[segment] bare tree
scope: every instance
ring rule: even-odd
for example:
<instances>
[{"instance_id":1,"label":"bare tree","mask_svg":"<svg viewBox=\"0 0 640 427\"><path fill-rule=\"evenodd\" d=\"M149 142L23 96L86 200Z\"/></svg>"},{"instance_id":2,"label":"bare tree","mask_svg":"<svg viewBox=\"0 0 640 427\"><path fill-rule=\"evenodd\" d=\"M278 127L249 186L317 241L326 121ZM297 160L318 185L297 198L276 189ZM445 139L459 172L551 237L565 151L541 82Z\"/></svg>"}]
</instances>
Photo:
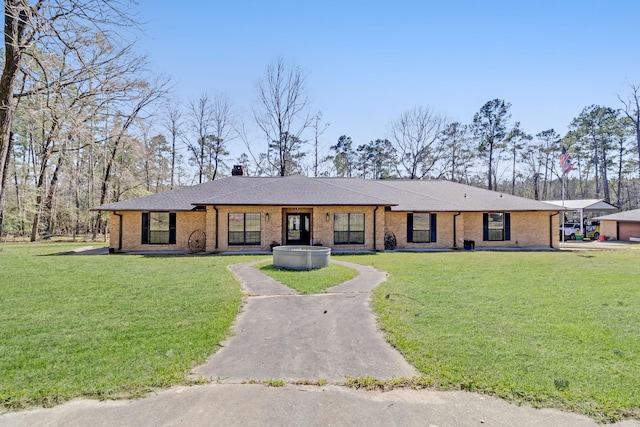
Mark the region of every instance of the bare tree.
<instances>
[{"instance_id":1,"label":"bare tree","mask_svg":"<svg viewBox=\"0 0 640 427\"><path fill-rule=\"evenodd\" d=\"M266 136L269 146L269 154L267 158L270 164L277 169L279 176L287 176L292 172L295 159L300 153L300 148L303 142L302 135L311 124L313 119L308 112L309 100L306 93L305 80L305 75L299 67L295 66L288 67L283 59L281 58L268 66L265 78L257 83L258 103L253 112L254 118L258 126Z\"/></svg>"},{"instance_id":2,"label":"bare tree","mask_svg":"<svg viewBox=\"0 0 640 427\"><path fill-rule=\"evenodd\" d=\"M21 115L40 129L37 148L33 157L37 170L35 187L37 194L32 225L31 240L36 241L40 228L41 220L49 235L52 230L53 209L58 181L64 170L70 163L66 157L72 145L74 150L80 150L94 142L91 126L95 116L99 114L103 105L111 101L116 102L126 99L133 85L141 83L132 83L129 74L136 74L142 70L143 58L131 55L129 46L118 51L104 39L98 38L91 46L81 50L66 48L55 54L30 53L23 62L25 72L22 76L22 84L16 99L24 101L20 104L16 103L16 114ZM84 141L80 145L75 141ZM80 68L79 63L85 64Z\"/></svg>"},{"instance_id":3,"label":"bare tree","mask_svg":"<svg viewBox=\"0 0 640 427\"><path fill-rule=\"evenodd\" d=\"M213 98L212 111L212 140L210 162L210 174L211 180L215 180L219 172L220 166L224 166L224 156L228 156L227 144L236 138L233 110L232 102L226 95L218 94Z\"/></svg>"},{"instance_id":4,"label":"bare tree","mask_svg":"<svg viewBox=\"0 0 640 427\"><path fill-rule=\"evenodd\" d=\"M189 110L191 127L196 137L196 141L186 140L187 146L192 155L192 159L198 168L198 183L202 183L203 179L206 175L205 167L208 138L210 134L211 125L213 120L213 111L208 94L202 94L198 100L189 102Z\"/></svg>"},{"instance_id":5,"label":"bare tree","mask_svg":"<svg viewBox=\"0 0 640 427\"><path fill-rule=\"evenodd\" d=\"M84 52L96 43L96 38L110 41L113 47L115 39L119 38L118 32L112 30L119 26L132 26L134 22L124 6L134 2L126 0L61 0L49 2L42 0L29 1L25 0L6 0L4 10L5 23L4 28L4 61L0 84L0 232L2 228L8 174L9 154L12 150L12 121L15 110L16 82L21 72L29 76L32 71L25 63L25 57L39 54L43 55L58 54L66 58L76 57L72 67L70 64L65 73L55 77L47 75L44 79L22 87L28 94L49 90L53 87L62 88L78 82L78 74L88 69ZM39 61L34 61L35 67L41 68Z\"/></svg>"},{"instance_id":6,"label":"bare tree","mask_svg":"<svg viewBox=\"0 0 640 427\"><path fill-rule=\"evenodd\" d=\"M236 127L235 132L242 142L249 154L241 153L242 161L238 160L241 165L249 166L246 164L252 160L255 167L255 175L262 175L267 168L266 153L255 153L253 149L253 141L247 128L247 124L243 121L240 121L239 125ZM246 170L249 170L248 166Z\"/></svg>"},{"instance_id":7,"label":"bare tree","mask_svg":"<svg viewBox=\"0 0 640 427\"><path fill-rule=\"evenodd\" d=\"M626 180L625 176L633 173L634 167L633 163L629 158L629 153L631 153L630 140L630 130L628 126L627 120L623 117L618 122L618 126L614 129L613 136L613 141L615 148L616 173L614 190L616 197L616 206L621 207L628 201L625 198L623 188Z\"/></svg>"},{"instance_id":8,"label":"bare tree","mask_svg":"<svg viewBox=\"0 0 640 427\"><path fill-rule=\"evenodd\" d=\"M176 161L178 157L177 144L178 140L183 137L183 129L182 110L178 104L166 104L163 119L163 125L169 134L169 136L171 147L170 172L170 189L173 189L175 185L176 165Z\"/></svg>"},{"instance_id":9,"label":"bare tree","mask_svg":"<svg viewBox=\"0 0 640 427\"><path fill-rule=\"evenodd\" d=\"M319 155L319 139L330 125L329 123L325 123L321 124L322 114L319 110L313 119L313 123L312 127L314 132L314 143L313 147L314 149L313 156L314 154L313 167L313 174L315 177L319 176L319 167L322 162Z\"/></svg>"},{"instance_id":10,"label":"bare tree","mask_svg":"<svg viewBox=\"0 0 640 427\"><path fill-rule=\"evenodd\" d=\"M638 176L640 179L640 85L629 84L631 91L630 99L625 100L618 96L618 98L624 106L623 112L629 121L631 126L635 132L636 142L638 153Z\"/></svg>"},{"instance_id":11,"label":"bare tree","mask_svg":"<svg viewBox=\"0 0 640 427\"><path fill-rule=\"evenodd\" d=\"M416 107L402 114L391 125L391 135L393 144L398 154L400 164L404 170L406 176L411 179L420 179L426 176L445 155L445 145L440 137L445 125L445 119L426 107Z\"/></svg>"},{"instance_id":12,"label":"bare tree","mask_svg":"<svg viewBox=\"0 0 640 427\"><path fill-rule=\"evenodd\" d=\"M143 81L134 81L128 94L128 99L113 105L114 126L108 139L109 147L101 182L100 200L99 204L102 205L106 203L108 197L109 183L112 174L112 170L116 165L116 158L122 143L127 138L129 130L135 123L138 119L144 119L144 112L146 108L163 99L166 95L168 91L168 81L164 80L157 80L151 83ZM95 239L98 232L101 228L101 216L97 215L94 223L93 232L93 238Z\"/></svg>"},{"instance_id":13,"label":"bare tree","mask_svg":"<svg viewBox=\"0 0 640 427\"><path fill-rule=\"evenodd\" d=\"M236 137L233 120L232 105L228 97L218 94L212 99L206 94L202 94L196 102L192 101L189 106L191 126L197 141L187 141L187 146L192 155L192 159L198 168L198 182L202 183L205 177L214 180L218 174L219 167L223 165L224 156L229 154L226 148L226 143Z\"/></svg>"}]
</instances>

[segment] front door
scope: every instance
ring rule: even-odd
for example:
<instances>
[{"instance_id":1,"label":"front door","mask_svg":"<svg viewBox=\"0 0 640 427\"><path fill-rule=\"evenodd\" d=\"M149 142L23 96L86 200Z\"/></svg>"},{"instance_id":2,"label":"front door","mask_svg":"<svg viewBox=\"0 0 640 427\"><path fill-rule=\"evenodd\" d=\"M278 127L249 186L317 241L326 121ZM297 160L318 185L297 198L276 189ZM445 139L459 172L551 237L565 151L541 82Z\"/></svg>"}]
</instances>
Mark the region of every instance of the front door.
<instances>
[{"instance_id":1,"label":"front door","mask_svg":"<svg viewBox=\"0 0 640 427\"><path fill-rule=\"evenodd\" d=\"M286 245L310 245L311 238L310 227L310 213L287 213L286 218L287 225L286 238Z\"/></svg>"}]
</instances>

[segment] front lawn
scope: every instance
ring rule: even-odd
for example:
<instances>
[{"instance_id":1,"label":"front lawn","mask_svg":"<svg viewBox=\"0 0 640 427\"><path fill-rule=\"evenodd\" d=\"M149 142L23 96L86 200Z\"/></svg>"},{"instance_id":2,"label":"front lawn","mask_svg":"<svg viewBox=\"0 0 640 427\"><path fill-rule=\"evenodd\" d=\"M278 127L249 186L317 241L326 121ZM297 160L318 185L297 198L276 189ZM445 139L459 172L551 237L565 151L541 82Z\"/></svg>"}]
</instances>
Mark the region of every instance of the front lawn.
<instances>
[{"instance_id":1,"label":"front lawn","mask_svg":"<svg viewBox=\"0 0 640 427\"><path fill-rule=\"evenodd\" d=\"M541 253L537 252L453 252L444 253L381 253L376 255L340 256L345 260L377 267L389 272L389 279L374 291L373 306L390 341L427 377L442 389L461 389L487 393L514 401L584 413L599 421L611 421L627 417L640 419L640 286L640 255L636 252ZM72 244L11 244L0 246L0 412L35 405L51 405L79 396L98 398L133 397L183 381L189 370L215 352L217 344L224 338L241 304L241 289L226 265L258 258L238 256L229 257L193 256L176 257L52 255L79 246Z\"/></svg>"},{"instance_id":2,"label":"front lawn","mask_svg":"<svg viewBox=\"0 0 640 427\"><path fill-rule=\"evenodd\" d=\"M195 256L175 257L151 257L127 255L92 256L88 255L52 255L88 244L9 244L2 247L0 260L0 410L13 410L32 405L52 405L78 396L101 398L138 396L158 387L167 387L182 381L189 370L215 352L217 344L224 338L240 307L241 295L239 284L227 268L228 264L251 260L256 258Z\"/></svg>"},{"instance_id":3,"label":"front lawn","mask_svg":"<svg viewBox=\"0 0 640 427\"><path fill-rule=\"evenodd\" d=\"M357 275L357 271L351 268L335 263L330 263L329 266L319 269L296 271L276 268L270 260L265 262L257 264L256 268L280 282L302 294L311 294L324 293L327 288L337 285L353 278Z\"/></svg>"},{"instance_id":4,"label":"front lawn","mask_svg":"<svg viewBox=\"0 0 640 427\"><path fill-rule=\"evenodd\" d=\"M640 253L631 251L609 252L577 253L519 252L515 253L493 252L386 254L346 257L349 261L376 266L389 272L389 279L374 291L373 305L389 341L414 365L443 389L460 389L487 393L513 401L563 409L586 414L600 421L611 421L627 417L640 419Z\"/></svg>"}]
</instances>

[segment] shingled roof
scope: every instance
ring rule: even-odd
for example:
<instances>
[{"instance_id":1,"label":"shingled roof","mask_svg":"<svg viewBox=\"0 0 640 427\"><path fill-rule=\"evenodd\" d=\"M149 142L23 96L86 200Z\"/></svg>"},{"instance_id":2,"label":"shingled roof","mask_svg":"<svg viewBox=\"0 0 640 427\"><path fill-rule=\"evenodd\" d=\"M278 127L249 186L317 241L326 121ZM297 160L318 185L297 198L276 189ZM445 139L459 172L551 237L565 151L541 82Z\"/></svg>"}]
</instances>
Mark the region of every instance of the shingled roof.
<instances>
[{"instance_id":1,"label":"shingled roof","mask_svg":"<svg viewBox=\"0 0 640 427\"><path fill-rule=\"evenodd\" d=\"M344 186L364 192L371 192L381 198L393 200L396 205L391 207L391 211L426 211L430 212L475 211L558 211L562 208L545 203L525 198L510 195L457 183L441 180L404 180L400 179L380 180L371 180L340 178L318 178L322 180L333 180L337 185Z\"/></svg>"},{"instance_id":2,"label":"shingled roof","mask_svg":"<svg viewBox=\"0 0 640 427\"><path fill-rule=\"evenodd\" d=\"M195 208L194 201L208 197L213 194L224 193L230 193L244 189L247 183L233 177L208 182L192 186L177 189L152 195L114 203L107 204L93 208L92 210L103 211L110 211L114 210L125 211L189 211ZM270 178L250 178L255 183L268 180Z\"/></svg>"},{"instance_id":3,"label":"shingled roof","mask_svg":"<svg viewBox=\"0 0 640 427\"><path fill-rule=\"evenodd\" d=\"M436 212L469 211L558 211L561 207L533 200L446 181L438 180L367 180L356 178L311 178L298 175L294 176L266 178L234 176L136 199L103 205L92 209L103 211L192 211L196 206L215 205L319 206L386 206L395 211L419 211Z\"/></svg>"},{"instance_id":4,"label":"shingled roof","mask_svg":"<svg viewBox=\"0 0 640 427\"><path fill-rule=\"evenodd\" d=\"M358 191L358 189L347 186L335 185L332 181L306 177L298 175L292 176L271 178L253 185L249 183L253 178L236 178L247 182L246 188L238 191L214 195L210 197L196 200L195 203L201 205L259 205L306 206L344 205L370 206L381 205L395 205L396 203L391 199L379 197L373 191Z\"/></svg>"},{"instance_id":5,"label":"shingled roof","mask_svg":"<svg viewBox=\"0 0 640 427\"><path fill-rule=\"evenodd\" d=\"M593 219L609 221L628 222L636 222L640 221L640 209L634 209L636 210L631 210L603 216L598 217Z\"/></svg>"}]
</instances>

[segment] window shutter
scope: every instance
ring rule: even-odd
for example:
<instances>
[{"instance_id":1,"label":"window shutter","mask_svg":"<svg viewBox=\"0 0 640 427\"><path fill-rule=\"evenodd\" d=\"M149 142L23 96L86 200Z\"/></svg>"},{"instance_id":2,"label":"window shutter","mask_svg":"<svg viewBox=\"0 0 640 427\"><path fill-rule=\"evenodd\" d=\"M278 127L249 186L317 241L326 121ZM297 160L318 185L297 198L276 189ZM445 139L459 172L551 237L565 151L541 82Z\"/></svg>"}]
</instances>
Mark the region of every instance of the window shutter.
<instances>
[{"instance_id":1,"label":"window shutter","mask_svg":"<svg viewBox=\"0 0 640 427\"><path fill-rule=\"evenodd\" d=\"M436 242L437 235L436 224L436 215L437 214L434 213L430 214L430 227L431 237L430 241L432 242Z\"/></svg>"},{"instance_id":2,"label":"window shutter","mask_svg":"<svg viewBox=\"0 0 640 427\"><path fill-rule=\"evenodd\" d=\"M510 236L510 213L504 213L504 240L509 241L511 237Z\"/></svg>"},{"instance_id":3,"label":"window shutter","mask_svg":"<svg viewBox=\"0 0 640 427\"><path fill-rule=\"evenodd\" d=\"M488 215L488 213L483 213L483 239L484 241L488 241L489 239L488 220L489 220Z\"/></svg>"},{"instance_id":4,"label":"window shutter","mask_svg":"<svg viewBox=\"0 0 640 427\"><path fill-rule=\"evenodd\" d=\"M413 242L413 213L408 213L407 216L407 242Z\"/></svg>"},{"instance_id":5,"label":"window shutter","mask_svg":"<svg viewBox=\"0 0 640 427\"><path fill-rule=\"evenodd\" d=\"M176 213L174 212L169 214L169 244L176 244Z\"/></svg>"},{"instance_id":6,"label":"window shutter","mask_svg":"<svg viewBox=\"0 0 640 427\"><path fill-rule=\"evenodd\" d=\"M149 242L149 213L147 212L143 212L142 215L142 224L141 228L142 230L141 243L144 244L148 244Z\"/></svg>"}]
</instances>

